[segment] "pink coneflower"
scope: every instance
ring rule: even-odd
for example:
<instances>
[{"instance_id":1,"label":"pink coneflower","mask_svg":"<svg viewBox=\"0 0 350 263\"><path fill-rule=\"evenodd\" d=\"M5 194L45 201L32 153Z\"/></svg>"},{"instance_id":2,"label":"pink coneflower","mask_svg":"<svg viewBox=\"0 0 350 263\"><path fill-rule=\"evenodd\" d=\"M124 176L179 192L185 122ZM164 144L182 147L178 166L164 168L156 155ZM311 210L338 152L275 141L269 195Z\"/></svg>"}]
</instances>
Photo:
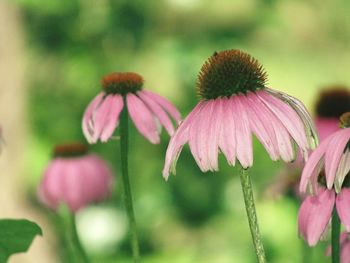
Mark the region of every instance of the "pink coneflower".
<instances>
[{"instance_id":1,"label":"pink coneflower","mask_svg":"<svg viewBox=\"0 0 350 263\"><path fill-rule=\"evenodd\" d=\"M301 178L300 187L300 192L306 192L308 186L313 195L306 198L301 205L298 216L299 231L303 238L307 241L310 246L316 245L326 228L332 216L332 247L339 248L339 242L340 222L344 225L347 231L350 232L350 213L349 204L350 200L349 177L347 176L350 170L350 150L349 146L350 138L350 111L341 116L340 121L342 129L337 131L326 138L311 155L303 170ZM339 257L339 253L334 253L331 257Z\"/></svg>"},{"instance_id":2,"label":"pink coneflower","mask_svg":"<svg viewBox=\"0 0 350 263\"><path fill-rule=\"evenodd\" d=\"M346 232L342 232L340 236L340 263L350 263L350 243L349 234ZM332 250L331 246L328 246L326 252L326 256L331 256L332 254Z\"/></svg>"},{"instance_id":3,"label":"pink coneflower","mask_svg":"<svg viewBox=\"0 0 350 263\"><path fill-rule=\"evenodd\" d=\"M300 101L284 93L265 87L267 75L256 59L238 50L230 50L214 54L204 64L198 77L198 92L202 99L193 110L181 124L170 141L167 151L165 165L163 172L164 178L168 178L170 170L174 173L177 160L184 144L189 143L190 149L198 165L202 171L218 171L218 155L220 151L224 154L229 164L234 166L237 158L244 169L253 166L252 134L256 136L268 152L272 160L277 160L281 159L287 162L293 161L296 155L293 146L295 141L305 155L310 148L314 147L317 141L317 136L308 112Z\"/></svg>"},{"instance_id":4,"label":"pink coneflower","mask_svg":"<svg viewBox=\"0 0 350 263\"><path fill-rule=\"evenodd\" d=\"M160 142L160 129L162 125L171 136L174 132L174 127L170 117L179 122L181 117L176 108L167 100L155 93L148 91L142 90L144 80L139 74L128 72L126 73L113 73L104 77L101 82L104 90L94 98L85 111L82 122L83 132L89 143L95 143L99 140L105 142L110 139L120 121L120 140L122 177L124 189L124 203L127 211L131 235L131 242L133 257L135 263L140 262L139 249L138 241L131 189L129 181L128 168L128 118L130 116L139 132L152 143L156 144Z\"/></svg>"},{"instance_id":5,"label":"pink coneflower","mask_svg":"<svg viewBox=\"0 0 350 263\"><path fill-rule=\"evenodd\" d=\"M289 162L295 159L294 141L302 151L305 157L309 149L314 147L317 143L317 136L308 112L300 101L284 93L273 90L265 86L267 75L262 66L251 56L238 50L228 50L213 54L203 65L199 74L197 87L201 100L181 124L171 139L167 150L163 175L167 180L170 172L174 173L177 160L184 144L188 143L192 154L200 169L204 171L218 171L218 155L220 151L224 154L229 164L234 166L237 158L242 168L240 176L249 223L257 257L259 262L266 262L265 255L257 221L252 188L249 175L246 169L253 165L253 153L252 138L254 134L263 145L270 156L272 160L283 160Z\"/></svg>"},{"instance_id":6,"label":"pink coneflower","mask_svg":"<svg viewBox=\"0 0 350 263\"><path fill-rule=\"evenodd\" d=\"M105 76L101 82L104 90L95 97L88 106L84 114L82 122L83 132L89 143L95 143L99 140L105 142L109 140L118 126L120 117L123 107L127 107L130 116L139 132L152 143L156 144L160 142L159 136L160 132L159 125L163 126L171 136L174 132L174 128L170 116L178 122L182 119L177 109L169 101L157 94L150 91L142 90L143 83L143 79L139 74L128 72L126 73L113 73Z\"/></svg>"},{"instance_id":7,"label":"pink coneflower","mask_svg":"<svg viewBox=\"0 0 350 263\"><path fill-rule=\"evenodd\" d=\"M56 210L60 204L65 204L72 212L76 212L80 209L94 202L100 201L107 197L111 189L112 175L109 166L100 158L97 155L87 152L87 147L81 144L68 144L55 147L53 160L50 161L44 173L39 189L39 198L49 207Z\"/></svg>"}]
</instances>

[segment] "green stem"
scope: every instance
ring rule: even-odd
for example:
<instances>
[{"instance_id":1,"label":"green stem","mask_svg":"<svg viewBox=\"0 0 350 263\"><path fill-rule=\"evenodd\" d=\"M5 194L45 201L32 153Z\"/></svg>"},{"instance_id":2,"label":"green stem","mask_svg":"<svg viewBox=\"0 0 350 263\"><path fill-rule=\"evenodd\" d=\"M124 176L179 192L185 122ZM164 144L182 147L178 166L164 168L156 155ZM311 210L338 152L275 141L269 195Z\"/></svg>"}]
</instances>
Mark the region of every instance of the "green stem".
<instances>
[{"instance_id":1,"label":"green stem","mask_svg":"<svg viewBox=\"0 0 350 263\"><path fill-rule=\"evenodd\" d=\"M244 197L245 205L249 223L251 233L255 249L255 252L259 263L266 263L265 253L260 233L259 228L258 221L255 208L253 192L252 186L249 174L247 169L241 168L240 175L241 183Z\"/></svg>"},{"instance_id":2,"label":"green stem","mask_svg":"<svg viewBox=\"0 0 350 263\"><path fill-rule=\"evenodd\" d=\"M78 262L88 263L90 262L86 253L81 244L77 231L75 214L71 214L70 218L71 230L71 240L75 250L77 254L81 260Z\"/></svg>"},{"instance_id":3,"label":"green stem","mask_svg":"<svg viewBox=\"0 0 350 263\"><path fill-rule=\"evenodd\" d=\"M305 263L310 263L311 261L312 253L311 255L312 250L310 248L305 242L304 240L301 240L301 245L302 255L301 253L302 258L302 262Z\"/></svg>"},{"instance_id":4,"label":"green stem","mask_svg":"<svg viewBox=\"0 0 350 263\"><path fill-rule=\"evenodd\" d=\"M340 261L340 220L337 213L336 208L333 209L332 220L332 263L339 263Z\"/></svg>"},{"instance_id":5,"label":"green stem","mask_svg":"<svg viewBox=\"0 0 350 263\"><path fill-rule=\"evenodd\" d=\"M124 189L124 193L123 198L128 217L130 232L132 250L133 258L135 263L140 263L140 257L139 246L136 223L133 206L133 202L128 173L128 119L127 104L124 96L124 108L121 114L120 123L120 134L121 156L121 160L122 176Z\"/></svg>"}]
</instances>

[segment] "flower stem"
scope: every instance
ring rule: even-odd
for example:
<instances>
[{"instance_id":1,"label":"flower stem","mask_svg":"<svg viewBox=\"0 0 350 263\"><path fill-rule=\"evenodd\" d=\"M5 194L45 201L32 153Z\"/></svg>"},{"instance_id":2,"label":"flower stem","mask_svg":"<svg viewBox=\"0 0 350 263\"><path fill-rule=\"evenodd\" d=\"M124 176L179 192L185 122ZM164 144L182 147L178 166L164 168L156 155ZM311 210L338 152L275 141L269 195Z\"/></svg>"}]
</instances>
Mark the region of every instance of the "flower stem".
<instances>
[{"instance_id":1,"label":"flower stem","mask_svg":"<svg viewBox=\"0 0 350 263\"><path fill-rule=\"evenodd\" d=\"M307 263L311 262L312 254L311 255L312 250L310 248L304 241L305 240L301 240L301 246L302 254L301 252L302 259L302 263Z\"/></svg>"},{"instance_id":2,"label":"flower stem","mask_svg":"<svg viewBox=\"0 0 350 263\"><path fill-rule=\"evenodd\" d=\"M254 200L253 191L251 182L249 174L247 169L241 168L240 172L240 176L243 193L244 197L245 205L249 223L251 233L255 249L255 252L259 263L266 263L265 253L260 233L259 228L255 207Z\"/></svg>"},{"instance_id":3,"label":"flower stem","mask_svg":"<svg viewBox=\"0 0 350 263\"><path fill-rule=\"evenodd\" d=\"M136 223L133 206L133 202L128 173L128 117L127 104L124 96L124 107L121 114L120 123L120 134L121 156L122 180L123 180L124 192L123 198L128 217L130 231L131 243L133 258L135 263L140 263L140 257L139 246Z\"/></svg>"},{"instance_id":4,"label":"flower stem","mask_svg":"<svg viewBox=\"0 0 350 263\"><path fill-rule=\"evenodd\" d=\"M90 262L86 253L81 244L78 234L76 225L76 221L75 214L71 214L70 218L71 236L71 240L78 256L80 258L79 262L88 263Z\"/></svg>"},{"instance_id":5,"label":"flower stem","mask_svg":"<svg viewBox=\"0 0 350 263\"><path fill-rule=\"evenodd\" d=\"M340 247L339 249L340 243L340 220L337 213L336 208L333 209L332 220L332 263L339 263L340 261Z\"/></svg>"}]
</instances>

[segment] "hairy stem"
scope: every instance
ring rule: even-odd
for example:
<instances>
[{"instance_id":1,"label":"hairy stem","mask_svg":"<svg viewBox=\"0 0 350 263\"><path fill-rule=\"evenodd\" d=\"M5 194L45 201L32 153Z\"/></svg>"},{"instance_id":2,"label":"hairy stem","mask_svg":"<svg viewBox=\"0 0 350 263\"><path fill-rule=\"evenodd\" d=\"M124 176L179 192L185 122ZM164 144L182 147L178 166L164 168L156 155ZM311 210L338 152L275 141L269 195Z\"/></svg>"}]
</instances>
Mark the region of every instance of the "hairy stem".
<instances>
[{"instance_id":1,"label":"hairy stem","mask_svg":"<svg viewBox=\"0 0 350 263\"><path fill-rule=\"evenodd\" d=\"M266 263L265 253L259 228L256 212L255 206L252 186L249 174L247 169L241 168L240 175L241 182L244 198L247 215L251 233L255 249L255 252L259 263Z\"/></svg>"},{"instance_id":2,"label":"hairy stem","mask_svg":"<svg viewBox=\"0 0 350 263\"><path fill-rule=\"evenodd\" d=\"M120 123L120 136L121 160L122 178L124 189L124 193L123 197L124 203L127 213L129 223L131 243L133 257L134 263L139 263L140 261L139 243L138 240L137 229L134 211L133 205L133 201L129 179L128 170L128 117L127 104L124 96L124 108L121 114Z\"/></svg>"}]
</instances>

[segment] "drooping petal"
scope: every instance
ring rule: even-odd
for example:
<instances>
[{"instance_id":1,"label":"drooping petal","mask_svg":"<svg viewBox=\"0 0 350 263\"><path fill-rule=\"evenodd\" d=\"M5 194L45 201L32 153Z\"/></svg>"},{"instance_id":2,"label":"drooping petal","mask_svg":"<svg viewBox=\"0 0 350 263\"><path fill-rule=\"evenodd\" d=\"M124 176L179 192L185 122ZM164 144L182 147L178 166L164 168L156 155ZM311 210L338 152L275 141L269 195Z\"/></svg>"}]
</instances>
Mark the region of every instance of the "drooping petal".
<instances>
[{"instance_id":1,"label":"drooping petal","mask_svg":"<svg viewBox=\"0 0 350 263\"><path fill-rule=\"evenodd\" d=\"M174 132L174 128L172 123L170 119L164 109L155 101L148 96L144 91L140 91L139 93L138 91L138 95L143 101L151 110L155 116L159 119L159 121L165 128L170 136L172 136Z\"/></svg>"},{"instance_id":2,"label":"drooping petal","mask_svg":"<svg viewBox=\"0 0 350 263\"><path fill-rule=\"evenodd\" d=\"M106 142L112 135L119 123L119 117L124 105L122 96L120 95L112 95L111 98L110 107L111 107L104 127L101 134L100 139L102 142Z\"/></svg>"},{"instance_id":3,"label":"drooping petal","mask_svg":"<svg viewBox=\"0 0 350 263\"><path fill-rule=\"evenodd\" d=\"M236 147L236 152L237 158L244 169L252 166L253 162L253 156L252 135L250 130L248 117L245 109L240 101L240 95L236 96L232 96L229 100L231 103L231 107L233 115L232 114L234 121L235 125Z\"/></svg>"},{"instance_id":4,"label":"drooping petal","mask_svg":"<svg viewBox=\"0 0 350 263\"><path fill-rule=\"evenodd\" d=\"M93 114L92 118L93 124L92 122L93 128L92 143L96 143L100 137L108 122L111 110L113 106L113 95L107 95L100 105Z\"/></svg>"},{"instance_id":5,"label":"drooping petal","mask_svg":"<svg viewBox=\"0 0 350 263\"><path fill-rule=\"evenodd\" d=\"M251 103L256 105L260 112L262 116L266 116L266 119L270 121L268 123L274 131L274 136L270 138L275 139L275 143L274 143L278 150L279 156L286 162L291 162L294 158L294 153L292 144L290 136L288 132L281 122L266 106L259 98L255 93L249 92L247 97Z\"/></svg>"},{"instance_id":6,"label":"drooping petal","mask_svg":"<svg viewBox=\"0 0 350 263\"><path fill-rule=\"evenodd\" d=\"M166 152L165 163L163 170L163 176L167 181L169 174L170 170L173 174L177 173L175 168L177 160L182 149L184 144L188 142L189 138L189 131L195 120L195 119L205 103L200 101L196 106L179 126L175 133L171 138Z\"/></svg>"},{"instance_id":7,"label":"drooping petal","mask_svg":"<svg viewBox=\"0 0 350 263\"><path fill-rule=\"evenodd\" d=\"M348 148L346 148L345 152L342 156L340 160L336 174L334 185L337 193L339 193L341 189L343 182L350 170L350 149Z\"/></svg>"},{"instance_id":8,"label":"drooping petal","mask_svg":"<svg viewBox=\"0 0 350 263\"><path fill-rule=\"evenodd\" d=\"M314 125L311 117L309 113L303 103L299 100L285 93L268 88L265 88L265 91L271 94L285 102L295 110L304 124L305 129L307 136L309 147L311 149L315 149L318 144L318 140L319 142L317 131Z\"/></svg>"},{"instance_id":9,"label":"drooping petal","mask_svg":"<svg viewBox=\"0 0 350 263\"><path fill-rule=\"evenodd\" d=\"M101 92L90 102L85 111L83 115L82 124L82 129L84 134L86 138L89 143L92 143L93 130L92 125L92 119L93 113L97 108L101 102L105 94L102 92Z\"/></svg>"},{"instance_id":10,"label":"drooping petal","mask_svg":"<svg viewBox=\"0 0 350 263\"><path fill-rule=\"evenodd\" d=\"M153 115L147 107L142 101L142 100L135 95L130 92L127 96L127 105L129 114L139 132L152 143L156 144L160 142L159 134L157 129Z\"/></svg>"},{"instance_id":11,"label":"drooping petal","mask_svg":"<svg viewBox=\"0 0 350 263\"><path fill-rule=\"evenodd\" d=\"M209 121L207 124L208 129L207 130L208 135L207 136L207 148L208 150L207 155L207 159L209 163L209 170L212 171L217 171L218 169L218 164L219 142L219 138L221 134L221 128L222 124L221 119L219 116L222 116L222 99L218 98L220 99L215 99L212 103L213 110L212 110L211 114L212 115L207 117Z\"/></svg>"},{"instance_id":12,"label":"drooping petal","mask_svg":"<svg viewBox=\"0 0 350 263\"><path fill-rule=\"evenodd\" d=\"M269 154L272 160L279 160L278 150L278 146L276 144L276 139L274 131L270 124L271 120L269 117L264 114L262 114L256 103L253 102L250 97L242 97L241 101L244 107L247 111L250 127L252 131L263 145Z\"/></svg>"},{"instance_id":13,"label":"drooping petal","mask_svg":"<svg viewBox=\"0 0 350 263\"><path fill-rule=\"evenodd\" d=\"M217 117L221 123L221 131L219 139L219 147L225 156L229 164L234 166L235 165L236 155L236 146L235 127L232 110L230 101L226 98L222 98L221 100L222 104L222 114L217 116Z\"/></svg>"},{"instance_id":14,"label":"drooping petal","mask_svg":"<svg viewBox=\"0 0 350 263\"><path fill-rule=\"evenodd\" d=\"M189 130L189 144L191 152L196 162L200 169L204 172L209 170L209 162L207 157L208 155L208 146L207 142L208 136L208 128L211 122L208 120L208 116L211 116L213 109L213 100L207 100L197 115L192 124Z\"/></svg>"},{"instance_id":15,"label":"drooping petal","mask_svg":"<svg viewBox=\"0 0 350 263\"><path fill-rule=\"evenodd\" d=\"M349 142L350 136L350 128L346 128L348 129L343 129L338 131L332 136L330 141L329 144L333 147L328 147L325 154L325 171L327 183L327 187L330 189L333 185L333 184L336 174L340 160L343 154L347 144Z\"/></svg>"},{"instance_id":16,"label":"drooping petal","mask_svg":"<svg viewBox=\"0 0 350 263\"><path fill-rule=\"evenodd\" d=\"M49 163L47 168L44 173L43 179L40 185L40 193L39 197L44 197L40 200L45 204L55 210L60 202L62 193L64 190L60 180L60 176L64 170L65 164L60 160L62 159L57 158Z\"/></svg>"},{"instance_id":17,"label":"drooping petal","mask_svg":"<svg viewBox=\"0 0 350 263\"><path fill-rule=\"evenodd\" d=\"M167 100L161 96L153 92L145 90L143 90L143 93L151 99L157 102L165 111L169 113L169 115L177 121L178 124L181 120L181 115L175 106Z\"/></svg>"},{"instance_id":18,"label":"drooping petal","mask_svg":"<svg viewBox=\"0 0 350 263\"><path fill-rule=\"evenodd\" d=\"M350 230L350 189L344 188L343 188L339 194L337 196L336 200L336 204L337 212L342 223L345 227L348 233Z\"/></svg>"},{"instance_id":19,"label":"drooping petal","mask_svg":"<svg viewBox=\"0 0 350 263\"><path fill-rule=\"evenodd\" d=\"M320 170L316 168L320 168L319 164L325 154L327 148L331 139L332 139L334 135L332 135L328 137L313 151L305 165L301 176L300 187L300 192L306 192L308 183L312 180L313 177L317 177Z\"/></svg>"},{"instance_id":20,"label":"drooping petal","mask_svg":"<svg viewBox=\"0 0 350 263\"><path fill-rule=\"evenodd\" d=\"M324 232L329 221L333 210L335 198L335 194L333 190L327 190L321 189L318 195L314 196L308 196L303 202L299 210L298 216L298 220L299 232L304 238L310 246L315 246L319 240L323 232Z\"/></svg>"},{"instance_id":21,"label":"drooping petal","mask_svg":"<svg viewBox=\"0 0 350 263\"><path fill-rule=\"evenodd\" d=\"M306 138L304 125L297 113L289 105L282 101L269 94L264 91L255 92L258 96L283 124L301 149L302 149L304 153L307 152L308 146L307 138Z\"/></svg>"},{"instance_id":22,"label":"drooping petal","mask_svg":"<svg viewBox=\"0 0 350 263\"><path fill-rule=\"evenodd\" d=\"M88 196L84 190L84 176L83 169L81 169L81 162L77 163L76 161L72 160L65 160L66 166L64 172L60 175L62 184L64 191L62 195L63 201L70 207L71 211L75 212L81 208L89 201Z\"/></svg>"}]
</instances>

